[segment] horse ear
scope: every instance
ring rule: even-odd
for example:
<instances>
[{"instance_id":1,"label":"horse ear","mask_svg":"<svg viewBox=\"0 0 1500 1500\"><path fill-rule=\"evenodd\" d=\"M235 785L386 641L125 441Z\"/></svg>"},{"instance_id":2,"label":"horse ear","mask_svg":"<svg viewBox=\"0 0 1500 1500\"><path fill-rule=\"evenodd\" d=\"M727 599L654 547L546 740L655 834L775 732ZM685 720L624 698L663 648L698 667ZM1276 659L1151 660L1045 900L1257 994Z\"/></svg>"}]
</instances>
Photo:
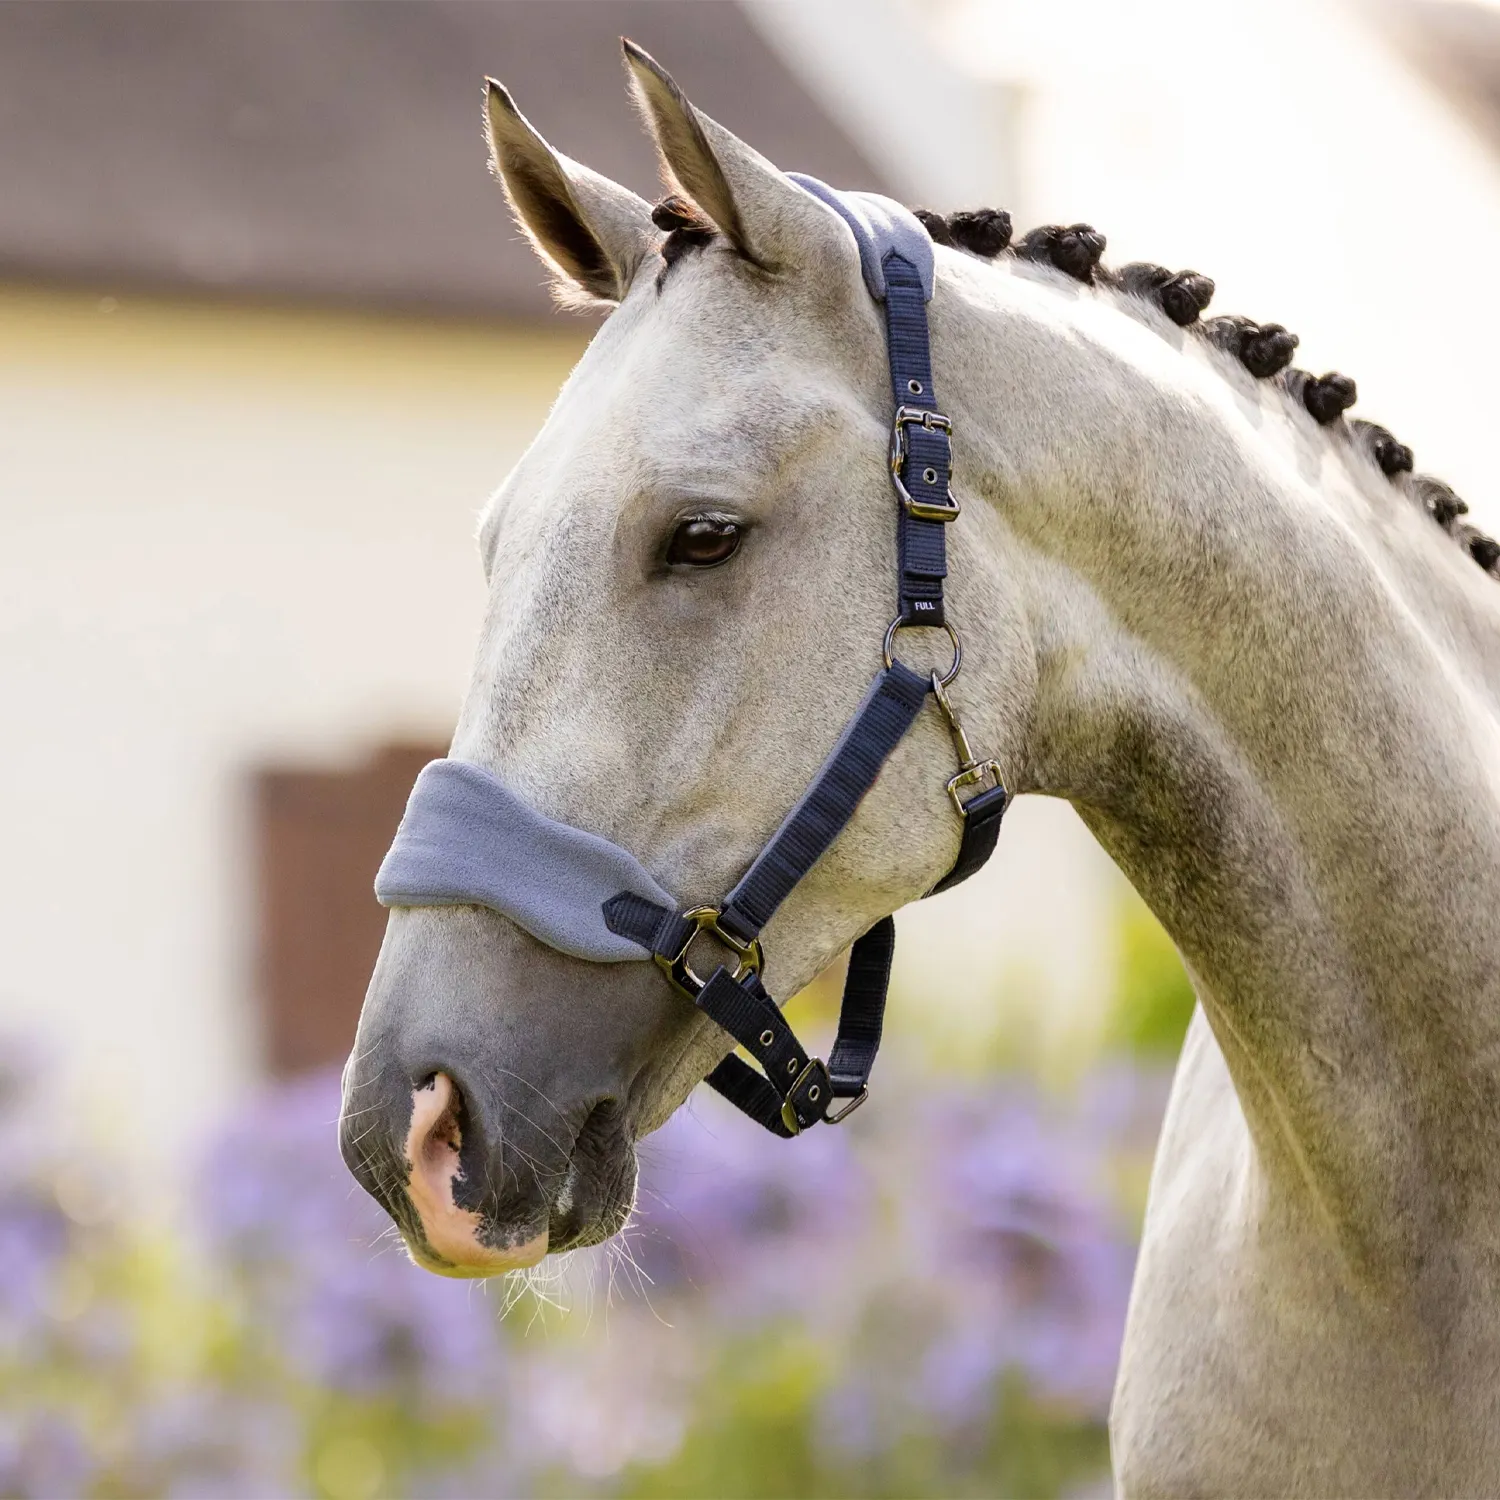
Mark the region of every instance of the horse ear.
<instances>
[{"instance_id":1,"label":"horse ear","mask_svg":"<svg viewBox=\"0 0 1500 1500\"><path fill-rule=\"evenodd\" d=\"M693 106L673 80L649 54L628 39L621 38L632 90L657 147L668 187L689 199L720 231L742 256L767 270L777 270L797 258L797 251L811 242L820 251L840 243L841 226L835 216L756 151Z\"/></svg>"},{"instance_id":2,"label":"horse ear","mask_svg":"<svg viewBox=\"0 0 1500 1500\"><path fill-rule=\"evenodd\" d=\"M639 264L658 238L648 204L628 189L555 152L517 109L508 91L494 79L486 79L486 119L492 172L502 184L519 226L554 274L555 292L564 303L617 303L623 299Z\"/></svg>"}]
</instances>

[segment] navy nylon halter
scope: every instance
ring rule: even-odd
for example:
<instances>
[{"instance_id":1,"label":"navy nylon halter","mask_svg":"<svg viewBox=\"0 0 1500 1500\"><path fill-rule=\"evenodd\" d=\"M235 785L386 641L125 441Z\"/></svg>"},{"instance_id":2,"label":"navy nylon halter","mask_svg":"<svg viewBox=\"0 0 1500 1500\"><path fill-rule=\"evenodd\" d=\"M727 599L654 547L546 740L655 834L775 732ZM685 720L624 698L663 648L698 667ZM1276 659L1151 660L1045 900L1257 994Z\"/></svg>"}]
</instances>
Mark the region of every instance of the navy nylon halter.
<instances>
[{"instance_id":1,"label":"navy nylon halter","mask_svg":"<svg viewBox=\"0 0 1500 1500\"><path fill-rule=\"evenodd\" d=\"M826 1062L807 1053L761 983L761 933L776 911L838 837L932 693L953 735L961 766L946 787L963 829L956 863L928 895L951 888L977 871L993 852L1008 798L997 763L975 758L945 692L962 664L961 644L945 613L946 528L960 513L951 491L952 427L934 393L927 312L933 277L931 244L915 219L888 199L838 193L812 178L792 178L839 214L855 234L867 287L883 304L894 403L890 456L898 529L897 611L882 642L883 667L811 784L720 906L679 911L632 856L597 836L544 819L477 766L438 761L421 773L396 841L377 878L377 894L386 905L481 904L502 912L554 947L603 962L623 956L607 945L619 941L656 960L673 984L753 1058L757 1068L731 1052L705 1081L764 1127L789 1138L818 1121L838 1122L864 1101L879 1044L895 940L893 917L880 919L852 945L835 1044ZM894 657L900 629L931 626L947 631L954 658L947 675L920 676ZM688 961L694 941L705 932L729 949L735 959L702 978ZM583 910L612 879L625 883L599 904L607 934L591 933ZM483 844L472 846L476 824Z\"/></svg>"}]
</instances>

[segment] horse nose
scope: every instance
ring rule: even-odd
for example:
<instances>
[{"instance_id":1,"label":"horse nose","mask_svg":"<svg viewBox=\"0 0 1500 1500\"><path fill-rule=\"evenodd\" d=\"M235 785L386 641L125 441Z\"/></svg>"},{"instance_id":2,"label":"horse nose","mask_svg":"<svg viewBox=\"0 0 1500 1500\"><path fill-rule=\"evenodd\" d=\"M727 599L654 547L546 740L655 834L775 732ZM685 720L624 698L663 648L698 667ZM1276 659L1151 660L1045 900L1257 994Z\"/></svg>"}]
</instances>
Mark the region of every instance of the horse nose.
<instances>
[{"instance_id":1,"label":"horse nose","mask_svg":"<svg viewBox=\"0 0 1500 1500\"><path fill-rule=\"evenodd\" d=\"M548 1228L517 1245L494 1245L483 1214L458 1202L454 1188L465 1176L464 1130L478 1128L469 1118L463 1093L447 1073L438 1071L423 1085L413 1089L411 1119L404 1146L408 1199L421 1231L413 1252L428 1268L456 1276L485 1277L534 1265L546 1255L549 1242Z\"/></svg>"}]
</instances>

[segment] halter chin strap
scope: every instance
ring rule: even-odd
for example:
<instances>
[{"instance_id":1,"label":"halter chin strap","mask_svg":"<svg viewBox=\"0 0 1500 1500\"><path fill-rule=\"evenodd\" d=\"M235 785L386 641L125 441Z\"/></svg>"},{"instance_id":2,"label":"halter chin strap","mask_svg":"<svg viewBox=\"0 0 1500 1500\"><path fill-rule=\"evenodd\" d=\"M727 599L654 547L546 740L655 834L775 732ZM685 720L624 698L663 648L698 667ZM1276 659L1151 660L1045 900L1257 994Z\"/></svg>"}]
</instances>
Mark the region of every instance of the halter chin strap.
<instances>
[{"instance_id":1,"label":"halter chin strap","mask_svg":"<svg viewBox=\"0 0 1500 1500\"><path fill-rule=\"evenodd\" d=\"M720 906L682 911L632 854L600 836L545 818L482 768L453 760L435 761L421 772L396 837L376 879L376 895L386 906L481 905L495 910L557 950L599 963L654 958L672 983L755 1059L758 1069L732 1053L705 1080L744 1112L781 1136L792 1136L818 1121L838 1122L864 1101L881 1034L895 938L894 920L887 915L854 942L835 1043L827 1063L806 1052L761 983L761 931L841 832L932 694L947 721L961 765L946 787L963 829L958 858L929 895L952 887L978 870L993 852L1008 798L997 763L976 758L946 692L962 665L962 644L945 614L946 528L960 513L950 488L952 424L936 405L926 309L935 281L932 243L919 222L900 205L874 194L839 193L813 178L793 173L793 180L839 215L854 233L866 286L884 304L895 410L889 459L898 508L898 611L883 639L883 667L810 786ZM949 672L924 678L896 659L893 648L903 627L945 629L954 649ZM693 944L706 933L734 956L703 978L689 962Z\"/></svg>"}]
</instances>

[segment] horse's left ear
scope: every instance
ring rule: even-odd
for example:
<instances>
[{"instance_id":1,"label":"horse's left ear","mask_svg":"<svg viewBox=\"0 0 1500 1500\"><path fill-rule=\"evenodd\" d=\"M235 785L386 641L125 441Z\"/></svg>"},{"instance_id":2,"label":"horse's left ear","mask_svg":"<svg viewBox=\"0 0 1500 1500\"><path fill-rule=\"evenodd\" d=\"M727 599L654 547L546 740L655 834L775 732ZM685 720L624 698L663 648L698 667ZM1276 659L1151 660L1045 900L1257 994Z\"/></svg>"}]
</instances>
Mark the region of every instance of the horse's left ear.
<instances>
[{"instance_id":1,"label":"horse's left ear","mask_svg":"<svg viewBox=\"0 0 1500 1500\"><path fill-rule=\"evenodd\" d=\"M494 79L486 79L486 122L492 170L503 186L518 223L553 273L554 287L562 302L615 304L622 300L642 259L659 240L649 205L629 190L553 150L519 111L507 90Z\"/></svg>"},{"instance_id":2,"label":"horse's left ear","mask_svg":"<svg viewBox=\"0 0 1500 1500\"><path fill-rule=\"evenodd\" d=\"M771 271L847 248L847 233L835 216L746 143L694 107L673 80L650 55L626 38L621 40L632 88L657 147L668 185L693 202L747 260Z\"/></svg>"}]
</instances>

